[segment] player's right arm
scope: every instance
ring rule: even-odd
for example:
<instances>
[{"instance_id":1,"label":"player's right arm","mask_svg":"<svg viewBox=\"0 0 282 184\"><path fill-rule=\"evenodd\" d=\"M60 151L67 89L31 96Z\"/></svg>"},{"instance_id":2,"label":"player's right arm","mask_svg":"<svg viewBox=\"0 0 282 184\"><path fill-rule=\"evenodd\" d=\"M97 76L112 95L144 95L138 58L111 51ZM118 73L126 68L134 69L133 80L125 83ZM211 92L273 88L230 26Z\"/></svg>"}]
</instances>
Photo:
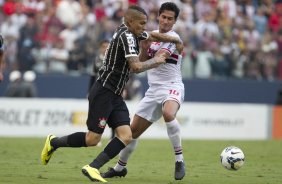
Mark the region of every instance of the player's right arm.
<instances>
[{"instance_id":1,"label":"player's right arm","mask_svg":"<svg viewBox=\"0 0 282 184\"><path fill-rule=\"evenodd\" d=\"M165 59L166 59L164 55L162 54L160 54L156 56L143 62L140 61L138 56L132 56L127 58L127 62L129 63L131 70L131 72L136 73L144 72L145 71L154 68L158 67L160 65L165 63Z\"/></svg>"}]
</instances>

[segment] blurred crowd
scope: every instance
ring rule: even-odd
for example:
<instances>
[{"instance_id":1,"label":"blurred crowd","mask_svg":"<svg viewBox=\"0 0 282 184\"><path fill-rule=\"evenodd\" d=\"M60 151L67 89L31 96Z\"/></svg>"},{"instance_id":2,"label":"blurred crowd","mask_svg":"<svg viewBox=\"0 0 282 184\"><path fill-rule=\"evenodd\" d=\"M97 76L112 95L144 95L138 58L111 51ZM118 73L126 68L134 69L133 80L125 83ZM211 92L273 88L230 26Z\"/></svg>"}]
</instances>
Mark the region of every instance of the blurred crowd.
<instances>
[{"instance_id":1,"label":"blurred crowd","mask_svg":"<svg viewBox=\"0 0 282 184\"><path fill-rule=\"evenodd\" d=\"M158 28L157 16L160 4L169 0L0 0L0 32L4 37L6 45L5 50L6 71L18 70L22 72L31 70L37 73L61 73L75 75L92 74L93 62L96 57L100 42L111 38L116 27L121 23L124 12L130 4L137 4L144 8L148 14L149 20L146 28L150 31ZM282 0L172 0L180 7L181 11L177 22L174 27L184 41L185 46L182 69L184 77L215 79L224 79L228 78L262 80L282 80Z\"/></svg>"}]
</instances>

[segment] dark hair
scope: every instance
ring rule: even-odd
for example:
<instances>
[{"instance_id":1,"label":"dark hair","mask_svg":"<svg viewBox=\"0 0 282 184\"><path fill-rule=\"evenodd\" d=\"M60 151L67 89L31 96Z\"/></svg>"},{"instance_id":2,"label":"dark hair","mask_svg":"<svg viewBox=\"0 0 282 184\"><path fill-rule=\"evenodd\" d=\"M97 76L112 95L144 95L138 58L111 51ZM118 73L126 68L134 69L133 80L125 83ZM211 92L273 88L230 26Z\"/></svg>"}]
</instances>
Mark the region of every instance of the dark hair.
<instances>
[{"instance_id":1,"label":"dark hair","mask_svg":"<svg viewBox=\"0 0 282 184\"><path fill-rule=\"evenodd\" d=\"M180 10L175 3L171 2L166 2L162 4L159 10L159 15L166 10L171 11L173 11L175 14L175 20L177 19L179 14Z\"/></svg>"},{"instance_id":2,"label":"dark hair","mask_svg":"<svg viewBox=\"0 0 282 184\"><path fill-rule=\"evenodd\" d=\"M129 8L129 9L138 11L147 16L148 16L145 10L142 8L136 5L131 5Z\"/></svg>"}]
</instances>

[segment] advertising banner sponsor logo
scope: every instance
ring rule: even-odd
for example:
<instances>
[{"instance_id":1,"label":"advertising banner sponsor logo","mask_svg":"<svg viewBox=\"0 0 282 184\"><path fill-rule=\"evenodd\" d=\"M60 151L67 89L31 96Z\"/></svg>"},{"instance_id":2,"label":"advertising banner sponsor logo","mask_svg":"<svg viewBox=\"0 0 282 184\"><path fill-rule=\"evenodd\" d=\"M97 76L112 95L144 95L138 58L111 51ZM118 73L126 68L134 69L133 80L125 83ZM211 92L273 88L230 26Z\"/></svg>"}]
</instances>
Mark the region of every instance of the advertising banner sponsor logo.
<instances>
[{"instance_id":1,"label":"advertising banner sponsor logo","mask_svg":"<svg viewBox=\"0 0 282 184\"><path fill-rule=\"evenodd\" d=\"M270 138L269 131L271 116L269 112L271 107L266 105L252 104L232 104L210 103L183 103L177 115L177 118L181 126L181 134L183 138L196 139L265 139ZM45 136L50 133L60 136L79 131L87 132L86 122L88 110L88 104L87 100L75 99L36 99L0 98L0 136ZM166 126L164 120L160 119L159 121L154 123L140 138L167 138ZM137 101L131 102L127 102L131 117L134 115ZM105 136L110 136L111 132L109 128L105 128Z\"/></svg>"}]
</instances>

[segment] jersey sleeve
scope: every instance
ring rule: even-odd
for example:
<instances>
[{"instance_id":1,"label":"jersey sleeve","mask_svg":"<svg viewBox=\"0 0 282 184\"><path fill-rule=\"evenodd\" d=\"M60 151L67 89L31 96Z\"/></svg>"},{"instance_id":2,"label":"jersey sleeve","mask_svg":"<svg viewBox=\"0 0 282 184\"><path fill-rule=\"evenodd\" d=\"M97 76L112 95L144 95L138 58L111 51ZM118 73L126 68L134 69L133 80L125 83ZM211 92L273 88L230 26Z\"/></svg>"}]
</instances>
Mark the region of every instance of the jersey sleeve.
<instances>
[{"instance_id":1,"label":"jersey sleeve","mask_svg":"<svg viewBox=\"0 0 282 184\"><path fill-rule=\"evenodd\" d=\"M136 41L136 40L133 35L133 34L129 32L125 32L125 33L120 36L122 37L120 37L123 48L124 48L125 55L126 59L127 57L138 56L138 47Z\"/></svg>"},{"instance_id":2,"label":"jersey sleeve","mask_svg":"<svg viewBox=\"0 0 282 184\"><path fill-rule=\"evenodd\" d=\"M167 42L163 42L163 43L160 49L162 49L167 51L171 54L170 55L175 52L177 52L176 49L176 45L175 43ZM175 35L173 31L172 33L168 33L169 37L170 36L178 37L180 40L180 38L176 33Z\"/></svg>"}]
</instances>

